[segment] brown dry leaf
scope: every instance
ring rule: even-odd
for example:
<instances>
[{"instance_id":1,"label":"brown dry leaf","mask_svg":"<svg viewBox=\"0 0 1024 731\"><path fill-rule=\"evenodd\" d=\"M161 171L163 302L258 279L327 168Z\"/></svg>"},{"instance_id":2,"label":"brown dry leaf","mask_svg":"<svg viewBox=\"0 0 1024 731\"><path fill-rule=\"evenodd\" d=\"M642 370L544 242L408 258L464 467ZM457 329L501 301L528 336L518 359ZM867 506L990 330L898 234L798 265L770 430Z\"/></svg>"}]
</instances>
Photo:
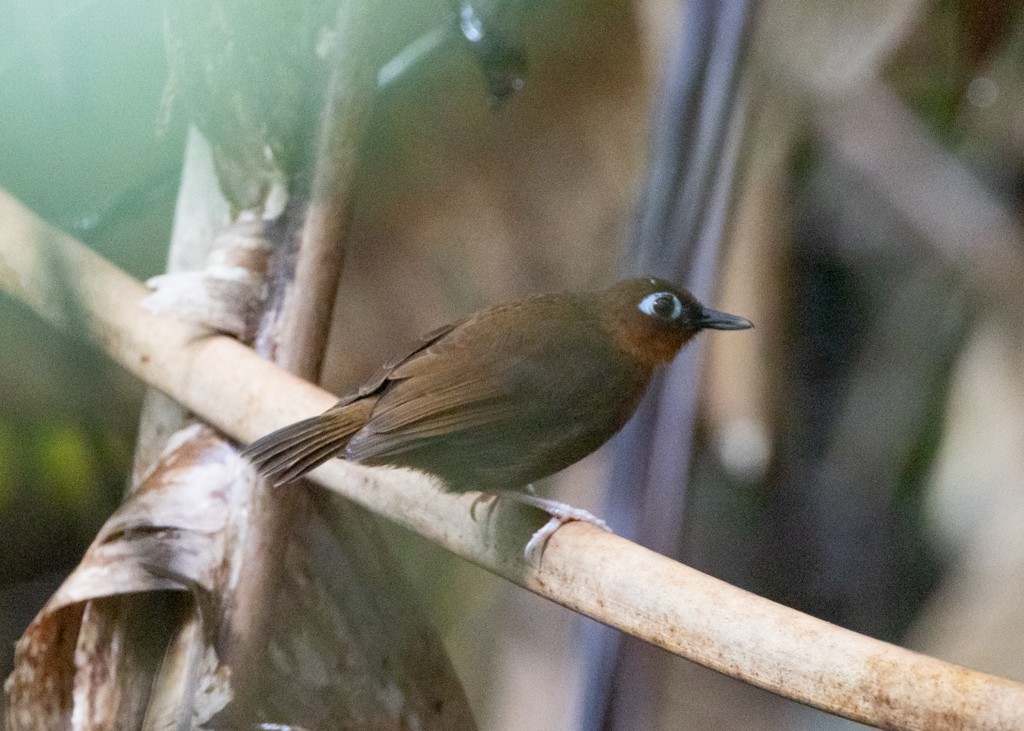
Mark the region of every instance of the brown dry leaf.
<instances>
[{"instance_id":1,"label":"brown dry leaf","mask_svg":"<svg viewBox=\"0 0 1024 731\"><path fill-rule=\"evenodd\" d=\"M168 660L180 640L171 643L172 632L152 612L175 615L184 627L201 618L210 621L225 571L232 482L241 465L232 446L208 428L193 426L179 433L135 493L109 518L78 566L32 622L17 645L15 669L6 685L9 729L95 728L145 706L159 676L167 676L176 663L150 662L132 655L161 650ZM184 678L196 683L201 662L206 660L205 698L216 698L214 706L223 706L229 695L215 667L213 646L207 641L205 651L191 650ZM210 716L217 708L205 708L202 715ZM214 627L204 627L206 637L211 637Z\"/></svg>"},{"instance_id":2,"label":"brown dry leaf","mask_svg":"<svg viewBox=\"0 0 1024 731\"><path fill-rule=\"evenodd\" d=\"M250 654L238 654L232 623L238 618L246 546L261 539L258 526L250 525L252 491L238 488L253 476L232 445L208 427L195 425L179 432L138 488L104 526L79 565L31 624L16 647L15 670L6 683L8 729L194 728L211 721L244 728L258 722L309 728L474 728L461 688L430 627L408 620L416 602L404 594L394 566L368 515L338 498L296 487L303 519L292 524L287 544L279 547L283 569L274 585L264 587L268 621Z\"/></svg>"}]
</instances>

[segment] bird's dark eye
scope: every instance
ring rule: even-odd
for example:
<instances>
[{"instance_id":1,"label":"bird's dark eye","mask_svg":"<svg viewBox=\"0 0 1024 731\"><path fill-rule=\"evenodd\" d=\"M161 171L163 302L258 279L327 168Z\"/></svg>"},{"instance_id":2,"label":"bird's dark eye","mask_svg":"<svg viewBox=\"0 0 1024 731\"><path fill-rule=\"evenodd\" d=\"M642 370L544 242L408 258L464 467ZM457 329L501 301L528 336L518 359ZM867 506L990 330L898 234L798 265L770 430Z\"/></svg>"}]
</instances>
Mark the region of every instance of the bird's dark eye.
<instances>
[{"instance_id":1,"label":"bird's dark eye","mask_svg":"<svg viewBox=\"0 0 1024 731\"><path fill-rule=\"evenodd\" d=\"M648 295L639 303L638 308L644 313L660 321L669 322L678 319L682 312L682 303L676 295L670 292L659 292Z\"/></svg>"}]
</instances>

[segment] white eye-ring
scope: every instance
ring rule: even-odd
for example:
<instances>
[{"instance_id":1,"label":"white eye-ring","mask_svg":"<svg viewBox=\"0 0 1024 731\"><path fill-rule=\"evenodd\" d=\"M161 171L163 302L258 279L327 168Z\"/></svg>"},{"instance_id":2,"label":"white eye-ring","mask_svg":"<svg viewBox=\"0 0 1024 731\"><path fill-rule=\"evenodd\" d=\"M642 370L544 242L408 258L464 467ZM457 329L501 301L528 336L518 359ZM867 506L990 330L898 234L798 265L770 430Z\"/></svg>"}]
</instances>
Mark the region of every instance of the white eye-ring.
<instances>
[{"instance_id":1,"label":"white eye-ring","mask_svg":"<svg viewBox=\"0 0 1024 731\"><path fill-rule=\"evenodd\" d=\"M659 320L667 322L673 321L679 318L682 312L682 303L676 295L670 292L658 292L646 296L638 305L640 311Z\"/></svg>"}]
</instances>

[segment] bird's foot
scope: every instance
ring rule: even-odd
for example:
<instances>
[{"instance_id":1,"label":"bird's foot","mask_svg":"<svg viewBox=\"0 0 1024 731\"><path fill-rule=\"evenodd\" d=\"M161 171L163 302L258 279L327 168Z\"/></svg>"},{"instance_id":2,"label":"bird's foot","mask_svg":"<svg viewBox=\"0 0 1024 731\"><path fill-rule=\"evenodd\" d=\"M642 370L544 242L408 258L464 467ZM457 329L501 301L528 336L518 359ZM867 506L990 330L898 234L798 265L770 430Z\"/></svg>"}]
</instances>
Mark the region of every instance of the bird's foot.
<instances>
[{"instance_id":1,"label":"bird's foot","mask_svg":"<svg viewBox=\"0 0 1024 731\"><path fill-rule=\"evenodd\" d=\"M481 493L475 497L470 507L470 515L476 521L476 512L479 505L486 505L486 514L488 518L492 515L497 503L496 495L488 493Z\"/></svg>"},{"instance_id":2,"label":"bird's foot","mask_svg":"<svg viewBox=\"0 0 1024 731\"><path fill-rule=\"evenodd\" d=\"M587 510L577 508L561 502L536 496L536 495L510 491L503 494L521 503L535 507L547 513L550 517L546 524L534 533L524 548L524 555L531 564L539 566L543 551L550 537L564 524L575 521L581 521L589 523L603 530L611 532L610 528L605 521L595 516Z\"/></svg>"}]
</instances>

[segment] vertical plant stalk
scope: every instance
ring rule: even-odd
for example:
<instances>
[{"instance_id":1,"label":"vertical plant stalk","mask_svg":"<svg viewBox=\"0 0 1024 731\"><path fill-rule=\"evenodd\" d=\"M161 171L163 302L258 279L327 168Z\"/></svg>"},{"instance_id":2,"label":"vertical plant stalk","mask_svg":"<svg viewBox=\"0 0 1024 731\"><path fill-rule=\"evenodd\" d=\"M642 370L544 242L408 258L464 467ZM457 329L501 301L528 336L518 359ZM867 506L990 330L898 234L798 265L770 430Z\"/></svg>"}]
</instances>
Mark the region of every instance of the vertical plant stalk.
<instances>
[{"instance_id":1,"label":"vertical plant stalk","mask_svg":"<svg viewBox=\"0 0 1024 731\"><path fill-rule=\"evenodd\" d=\"M754 21L755 5L747 0L712 1L696 0L686 5L683 33L668 73L654 132L649 170L638 212L628 268L632 274L664 276L691 289L698 297L709 301L731 203L744 119L740 79ZM642 407L615 441L605 514L618 533L664 555L674 556L680 541L698 389L700 344L679 356L664 374L655 379ZM654 726L658 663L650 648L596 625L584 625L586 649L582 727L610 729Z\"/></svg>"},{"instance_id":2,"label":"vertical plant stalk","mask_svg":"<svg viewBox=\"0 0 1024 731\"><path fill-rule=\"evenodd\" d=\"M306 212L297 257L294 280L288 285L280 318L280 333L276 348L276 361L286 369L307 380L318 381L329 334L335 297L339 284L344 256L344 247L351 218L351 200L359 146L368 122L376 86L377 56L368 40L375 37L373 6L377 0L341 4L336 25L337 35L329 58L332 68L317 149L311 196Z\"/></svg>"},{"instance_id":3,"label":"vertical plant stalk","mask_svg":"<svg viewBox=\"0 0 1024 731\"><path fill-rule=\"evenodd\" d=\"M318 382L331 324L331 317L341 274L359 144L368 120L376 82L376 63L366 41L375 34L371 21L376 0L360 0L339 5L328 59L331 69L312 164L309 200L301 212L289 206L283 217L301 215L302 221L296 249L290 236L278 242L270 266L272 299L257 334L257 350L303 380ZM266 662L266 643L274 622L275 596L282 586L280 572L285 570L284 547L294 542L294 534L319 524L312 513L319 511L301 485L276 491L256 482L251 503L251 525L254 529L243 547L239 585L226 627L229 664L240 668L259 667ZM369 536L377 532L369 517L340 502L319 501L319 508L335 514L326 522L343 521L356 525ZM259 677L254 677L250 693L258 693ZM346 550L356 550L359 541L353 541Z\"/></svg>"},{"instance_id":4,"label":"vertical plant stalk","mask_svg":"<svg viewBox=\"0 0 1024 731\"><path fill-rule=\"evenodd\" d=\"M203 269L217 232L226 228L230 222L230 205L218 188L211 150L205 138L194 128L189 131L175 212L174 226L168 252L167 273L175 274ZM190 421L190 415L181 405L155 389L149 389L144 398L134 458L132 486L137 486L144 475L156 461L172 434L185 427Z\"/></svg>"}]
</instances>

